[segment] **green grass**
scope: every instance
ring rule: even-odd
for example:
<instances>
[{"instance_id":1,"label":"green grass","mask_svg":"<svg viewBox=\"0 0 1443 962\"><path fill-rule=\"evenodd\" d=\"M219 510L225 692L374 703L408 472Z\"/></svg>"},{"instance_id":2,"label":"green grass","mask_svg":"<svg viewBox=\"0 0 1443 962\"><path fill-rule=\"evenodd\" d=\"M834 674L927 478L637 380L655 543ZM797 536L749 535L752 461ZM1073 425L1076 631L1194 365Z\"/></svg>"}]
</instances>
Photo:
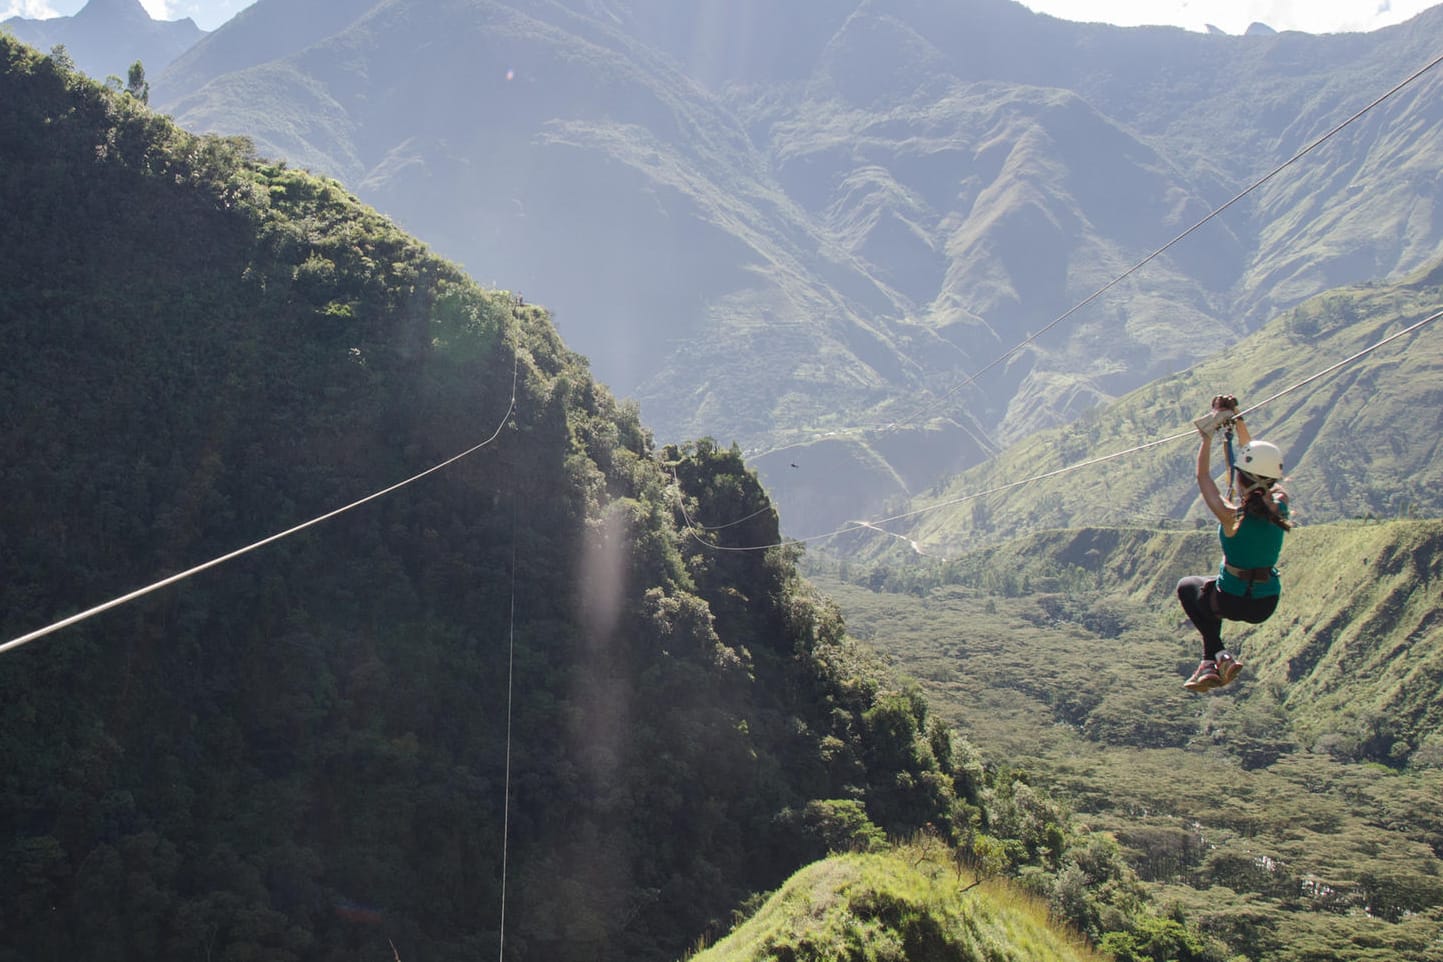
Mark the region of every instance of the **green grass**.
<instances>
[{"instance_id":1,"label":"green grass","mask_svg":"<svg viewBox=\"0 0 1443 962\"><path fill-rule=\"evenodd\" d=\"M1045 904L1003 880L987 880L978 885L970 870L960 869L946 846L921 841L881 853L836 855L798 871L755 915L714 946L694 956L691 962L759 962L763 960L808 960L970 962L1092 962L1102 959L1076 936L1051 924Z\"/></svg>"}]
</instances>

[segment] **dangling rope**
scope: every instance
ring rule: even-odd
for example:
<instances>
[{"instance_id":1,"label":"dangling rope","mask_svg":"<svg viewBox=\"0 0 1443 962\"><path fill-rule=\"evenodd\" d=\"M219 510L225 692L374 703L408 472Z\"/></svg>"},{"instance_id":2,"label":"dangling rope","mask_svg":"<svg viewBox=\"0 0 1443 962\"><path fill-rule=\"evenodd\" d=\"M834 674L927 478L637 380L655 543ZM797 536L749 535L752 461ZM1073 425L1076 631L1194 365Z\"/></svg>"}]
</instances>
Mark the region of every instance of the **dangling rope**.
<instances>
[{"instance_id":1,"label":"dangling rope","mask_svg":"<svg viewBox=\"0 0 1443 962\"><path fill-rule=\"evenodd\" d=\"M341 507L231 552L71 616L0 645L1 654L177 583L265 546L288 537L396 491L445 468L489 445L497 439L515 410L519 359L513 354L513 381L507 410L494 431L487 439L409 478Z\"/></svg>"},{"instance_id":2,"label":"dangling rope","mask_svg":"<svg viewBox=\"0 0 1443 962\"><path fill-rule=\"evenodd\" d=\"M508 655L505 762L504 773L503 823L502 846L499 939L499 962L504 962L506 919L509 842L509 815L511 795L513 692L515 636L516 558L516 537L517 533L515 492L513 484L512 503L511 589L508 636Z\"/></svg>"}]
</instances>

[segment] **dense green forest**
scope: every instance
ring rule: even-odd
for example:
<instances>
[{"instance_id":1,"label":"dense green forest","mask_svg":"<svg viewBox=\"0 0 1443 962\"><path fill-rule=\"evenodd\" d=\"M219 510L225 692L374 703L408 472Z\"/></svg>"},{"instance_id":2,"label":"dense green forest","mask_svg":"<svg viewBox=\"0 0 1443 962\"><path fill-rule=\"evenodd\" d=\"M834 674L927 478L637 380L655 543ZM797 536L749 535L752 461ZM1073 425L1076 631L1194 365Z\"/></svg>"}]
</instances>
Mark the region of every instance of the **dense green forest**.
<instances>
[{"instance_id":1,"label":"dense green forest","mask_svg":"<svg viewBox=\"0 0 1443 962\"><path fill-rule=\"evenodd\" d=\"M793 552L715 554L682 534L680 494L696 518L766 508L767 500L736 451L704 441L657 451L634 411L593 382L583 360L563 347L547 315L503 291L483 290L330 181L256 158L244 140L192 136L132 99L0 36L0 333L8 349L0 380L0 633L7 639L375 492L500 432L495 441L444 471L316 527L5 655L0 673L0 959L472 959L497 948L503 881L507 882L507 954L549 959L671 959L741 902L851 838L932 830L951 840L986 822L976 805L983 775L928 717L923 699L894 685L797 574ZM733 535L777 541L775 512L763 511ZM509 861L502 879L503 823L509 817Z\"/></svg>"}]
</instances>

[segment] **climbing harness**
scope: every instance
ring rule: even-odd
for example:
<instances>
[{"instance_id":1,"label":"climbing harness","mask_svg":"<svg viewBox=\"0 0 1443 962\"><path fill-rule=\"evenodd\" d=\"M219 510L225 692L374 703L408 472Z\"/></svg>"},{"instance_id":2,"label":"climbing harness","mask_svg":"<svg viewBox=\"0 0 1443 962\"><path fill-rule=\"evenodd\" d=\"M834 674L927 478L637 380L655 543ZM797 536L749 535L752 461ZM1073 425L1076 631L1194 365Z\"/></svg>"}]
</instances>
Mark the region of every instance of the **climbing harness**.
<instances>
[{"instance_id":1,"label":"climbing harness","mask_svg":"<svg viewBox=\"0 0 1443 962\"><path fill-rule=\"evenodd\" d=\"M1225 562L1224 566L1227 572L1244 581L1248 582L1250 594L1252 584L1270 581L1274 576L1274 571L1271 567L1253 568L1240 568Z\"/></svg>"}]
</instances>

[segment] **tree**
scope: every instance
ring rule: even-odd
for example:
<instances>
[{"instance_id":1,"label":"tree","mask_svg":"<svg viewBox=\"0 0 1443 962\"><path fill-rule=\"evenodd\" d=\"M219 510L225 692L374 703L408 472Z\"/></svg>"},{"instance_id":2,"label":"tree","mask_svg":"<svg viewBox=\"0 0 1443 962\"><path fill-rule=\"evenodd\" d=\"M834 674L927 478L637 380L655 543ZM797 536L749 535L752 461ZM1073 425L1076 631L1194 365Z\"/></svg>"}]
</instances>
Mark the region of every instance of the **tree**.
<instances>
[{"instance_id":1,"label":"tree","mask_svg":"<svg viewBox=\"0 0 1443 962\"><path fill-rule=\"evenodd\" d=\"M75 72L76 66L74 61L64 44L58 44L51 48L49 56L51 61L58 71L63 74L70 74Z\"/></svg>"},{"instance_id":2,"label":"tree","mask_svg":"<svg viewBox=\"0 0 1443 962\"><path fill-rule=\"evenodd\" d=\"M138 60L129 67L126 88L126 92L143 103L148 104L150 87L145 78L145 72L142 61Z\"/></svg>"},{"instance_id":3,"label":"tree","mask_svg":"<svg viewBox=\"0 0 1443 962\"><path fill-rule=\"evenodd\" d=\"M852 850L876 851L886 843L885 833L870 820L862 803L852 799L810 800L801 813L788 813L782 817L787 821L800 823L800 829L807 838L820 843L828 853Z\"/></svg>"},{"instance_id":4,"label":"tree","mask_svg":"<svg viewBox=\"0 0 1443 962\"><path fill-rule=\"evenodd\" d=\"M1201 962L1211 957L1209 950L1197 933L1176 919L1143 915L1132 932L1108 932L1102 938L1099 947L1104 953L1109 953L1119 962Z\"/></svg>"}]
</instances>

